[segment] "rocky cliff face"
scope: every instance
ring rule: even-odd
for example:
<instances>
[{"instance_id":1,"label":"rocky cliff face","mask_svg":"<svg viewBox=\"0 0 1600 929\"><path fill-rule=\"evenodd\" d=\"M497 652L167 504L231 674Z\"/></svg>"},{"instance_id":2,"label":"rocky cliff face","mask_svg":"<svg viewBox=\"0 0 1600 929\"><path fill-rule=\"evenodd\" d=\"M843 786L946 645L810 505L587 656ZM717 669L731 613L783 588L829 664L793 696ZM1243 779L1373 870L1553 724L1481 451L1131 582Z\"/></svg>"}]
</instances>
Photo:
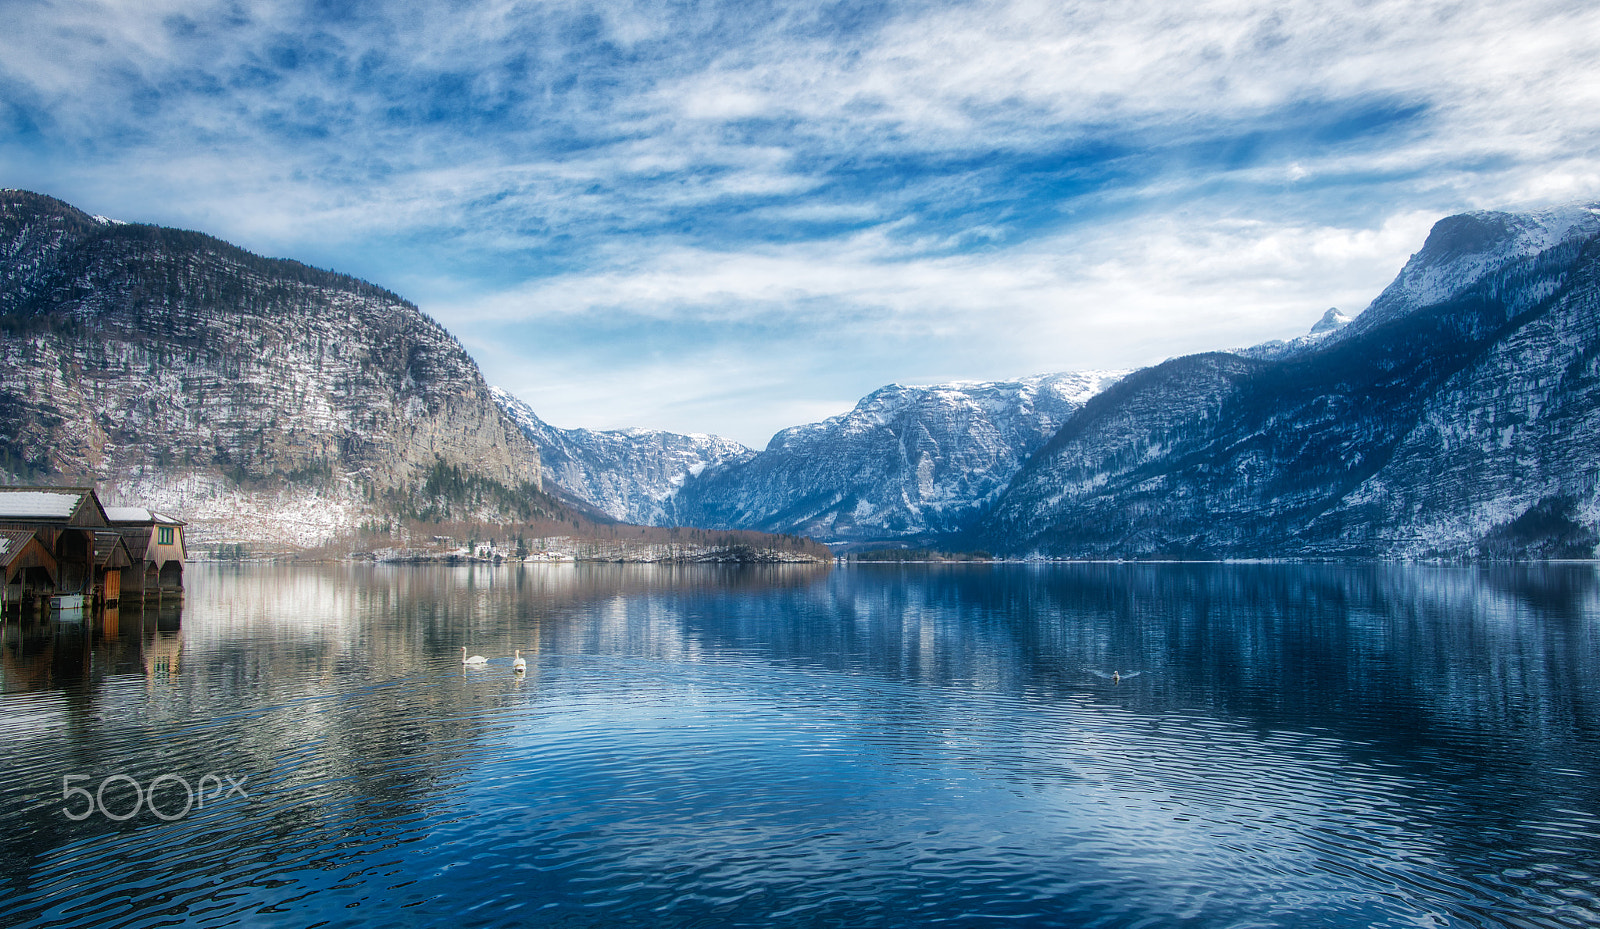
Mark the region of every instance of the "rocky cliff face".
<instances>
[{"instance_id":1,"label":"rocky cliff face","mask_svg":"<svg viewBox=\"0 0 1600 929\"><path fill-rule=\"evenodd\" d=\"M84 478L102 482L107 500L130 499L186 515L200 535L313 545L365 518L416 505L418 492L473 486L473 503L489 517L498 505L482 488L538 488L541 470L537 451L494 402L474 362L448 333L406 301L370 284L289 261L264 259L200 233L98 220L49 197L6 190L0 194L0 464L14 479Z\"/></svg>"},{"instance_id":2,"label":"rocky cliff face","mask_svg":"<svg viewBox=\"0 0 1600 929\"><path fill-rule=\"evenodd\" d=\"M804 535L833 542L920 541L963 527L1000 493L1028 455L1045 442L1086 399L1116 379L1117 373L1052 374L1010 382L958 383L926 387L891 385L866 396L849 414L779 432L759 455L708 469L688 481L672 501L672 517L684 525L751 528Z\"/></svg>"},{"instance_id":3,"label":"rocky cliff face","mask_svg":"<svg viewBox=\"0 0 1600 929\"><path fill-rule=\"evenodd\" d=\"M539 450L546 479L613 518L631 523L654 526L670 525L671 500L687 479L710 467L742 462L756 455L754 451L733 440L702 434L683 435L656 430L638 429L607 431L556 428L542 421L527 404L498 388L491 389L495 400Z\"/></svg>"},{"instance_id":4,"label":"rocky cliff face","mask_svg":"<svg viewBox=\"0 0 1600 929\"><path fill-rule=\"evenodd\" d=\"M1393 284L1350 324L1286 352L1196 355L1137 372L1086 404L1024 467L982 525L977 538L1009 552L1076 556L1449 556L1592 556L1600 510L1600 222L1593 207L1572 207L1533 214L1476 213L1442 220Z\"/></svg>"}]
</instances>

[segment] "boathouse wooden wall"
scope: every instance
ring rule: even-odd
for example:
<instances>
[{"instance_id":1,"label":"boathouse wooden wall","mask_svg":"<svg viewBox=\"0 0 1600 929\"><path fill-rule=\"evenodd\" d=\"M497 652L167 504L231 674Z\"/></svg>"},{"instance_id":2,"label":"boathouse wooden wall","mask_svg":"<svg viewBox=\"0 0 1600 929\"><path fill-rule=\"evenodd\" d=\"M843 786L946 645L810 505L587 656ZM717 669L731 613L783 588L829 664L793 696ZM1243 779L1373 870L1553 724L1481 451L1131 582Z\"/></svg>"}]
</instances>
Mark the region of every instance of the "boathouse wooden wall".
<instances>
[{"instance_id":1,"label":"boathouse wooden wall","mask_svg":"<svg viewBox=\"0 0 1600 929\"><path fill-rule=\"evenodd\" d=\"M0 563L4 569L4 583L0 585L0 603L9 604L22 602L30 597L46 594L58 589L59 570L56 560L32 530L0 530L0 553Z\"/></svg>"}]
</instances>

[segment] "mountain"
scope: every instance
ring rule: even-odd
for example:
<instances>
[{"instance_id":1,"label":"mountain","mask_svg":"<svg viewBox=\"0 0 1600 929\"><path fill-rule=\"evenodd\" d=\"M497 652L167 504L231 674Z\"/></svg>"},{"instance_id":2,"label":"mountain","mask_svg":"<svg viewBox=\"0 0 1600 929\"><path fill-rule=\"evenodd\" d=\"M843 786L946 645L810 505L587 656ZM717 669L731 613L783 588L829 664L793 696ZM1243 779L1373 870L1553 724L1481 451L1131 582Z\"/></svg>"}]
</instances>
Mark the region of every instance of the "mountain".
<instances>
[{"instance_id":1,"label":"mountain","mask_svg":"<svg viewBox=\"0 0 1600 929\"><path fill-rule=\"evenodd\" d=\"M1393 283L1356 319L1289 351L1201 354L1135 372L1088 402L1026 463L971 538L1011 553L1083 557L1381 556L1386 557L1591 557L1600 524L1600 227L1599 207L1581 205L1528 214L1477 212L1442 219Z\"/></svg>"},{"instance_id":2,"label":"mountain","mask_svg":"<svg viewBox=\"0 0 1600 929\"><path fill-rule=\"evenodd\" d=\"M1084 401L1120 376L1116 373L1092 372L1048 375L1003 382L964 382L922 387L889 385L867 396L845 415L781 431L759 455L710 467L686 481L672 501L671 514L682 525L749 528L805 535L837 543L918 542L963 528L998 495L1028 456L1050 438Z\"/></svg>"},{"instance_id":3,"label":"mountain","mask_svg":"<svg viewBox=\"0 0 1600 929\"><path fill-rule=\"evenodd\" d=\"M782 431L760 453L712 436L554 429L505 392L492 391L458 342L410 303L374 285L290 261L262 258L200 233L103 220L36 193L0 192L0 480L59 483L97 481L107 502L134 502L186 515L197 538L308 547L374 523L472 521L578 531L590 506L607 545L638 542L609 518L661 525L650 545L747 545L673 527L762 530L821 538L844 546L958 544L1020 555L1088 557L1593 557L1600 529L1600 206L1578 205L1531 213L1474 212L1441 220L1390 286L1353 320L1331 309L1304 338L1184 357L1129 374L1058 374L1011 381L880 388L843 416ZM543 478L577 503L574 509L540 488Z\"/></svg>"},{"instance_id":4,"label":"mountain","mask_svg":"<svg viewBox=\"0 0 1600 929\"><path fill-rule=\"evenodd\" d=\"M757 454L737 441L703 434L686 435L637 428L613 431L556 428L542 421L528 405L500 388L491 388L493 398L539 450L546 480L614 519L642 525L663 526L672 524L668 513L672 500L684 481L710 467L745 461Z\"/></svg>"},{"instance_id":5,"label":"mountain","mask_svg":"<svg viewBox=\"0 0 1600 929\"><path fill-rule=\"evenodd\" d=\"M1421 251L1413 255L1396 279L1339 337L1350 338L1423 308L1441 305L1472 288L1520 284L1521 290L1513 299L1527 306L1552 295L1561 282L1561 274L1547 274L1534 281L1495 281L1501 274L1516 277L1544 255L1543 264L1567 265L1600 228L1593 205L1574 204L1543 211L1519 214L1491 211L1479 211L1447 217L1435 224Z\"/></svg>"},{"instance_id":6,"label":"mountain","mask_svg":"<svg viewBox=\"0 0 1600 929\"><path fill-rule=\"evenodd\" d=\"M1232 352L1248 357L1267 359L1279 358L1305 351L1327 340L1350 323L1352 318L1342 313L1336 308L1329 308L1306 335L1290 340L1274 340Z\"/></svg>"},{"instance_id":7,"label":"mountain","mask_svg":"<svg viewBox=\"0 0 1600 929\"><path fill-rule=\"evenodd\" d=\"M186 516L196 536L314 546L365 521L395 516L522 519L541 497L539 452L497 406L475 363L446 331L405 300L372 284L291 261L263 258L201 233L104 220L40 194L0 190L0 469L13 481L95 480L109 503L127 499Z\"/></svg>"}]
</instances>

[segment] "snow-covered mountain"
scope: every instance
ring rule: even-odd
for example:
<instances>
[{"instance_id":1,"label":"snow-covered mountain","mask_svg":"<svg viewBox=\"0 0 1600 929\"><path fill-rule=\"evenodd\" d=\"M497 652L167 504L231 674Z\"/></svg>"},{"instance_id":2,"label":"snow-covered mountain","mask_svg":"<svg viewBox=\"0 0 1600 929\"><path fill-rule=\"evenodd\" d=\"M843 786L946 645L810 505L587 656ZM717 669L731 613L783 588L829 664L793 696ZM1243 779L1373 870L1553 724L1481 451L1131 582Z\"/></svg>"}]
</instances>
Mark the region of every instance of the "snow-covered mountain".
<instances>
[{"instance_id":1,"label":"snow-covered mountain","mask_svg":"<svg viewBox=\"0 0 1600 929\"><path fill-rule=\"evenodd\" d=\"M1442 219L1393 284L1353 321L1291 352L1192 355L1137 372L1091 400L1023 468L979 528L978 541L1009 552L1080 556L1592 556L1600 523L1600 207L1579 205L1530 214L1474 213Z\"/></svg>"},{"instance_id":2,"label":"snow-covered mountain","mask_svg":"<svg viewBox=\"0 0 1600 929\"><path fill-rule=\"evenodd\" d=\"M1329 308L1311 328L1307 334L1290 340L1275 340L1236 350L1234 354L1263 359L1281 358L1313 348L1331 337L1350 323L1353 319L1334 308Z\"/></svg>"},{"instance_id":3,"label":"snow-covered mountain","mask_svg":"<svg viewBox=\"0 0 1600 929\"><path fill-rule=\"evenodd\" d=\"M402 298L365 282L289 261L262 258L200 233L101 220L44 195L0 190L0 472L11 480L98 481L108 502L124 500L183 514L197 539L247 540L270 545L316 545L365 521L419 510L455 516L525 517L541 482L538 452L497 407L476 365L452 336Z\"/></svg>"},{"instance_id":4,"label":"snow-covered mountain","mask_svg":"<svg viewBox=\"0 0 1600 929\"><path fill-rule=\"evenodd\" d=\"M1089 556L1592 556L1600 531L1600 206L1577 205L1528 214L1477 212L1442 219L1394 282L1352 321L1332 309L1301 339L1180 358L1132 373L1058 374L1008 381L880 388L841 416L781 431L759 454L726 439L641 430L554 429L505 392L491 390L457 341L408 302L363 281L245 252L199 233L112 222L33 193L0 192L0 479L99 481L106 497L184 513L200 537L312 546L366 521L400 515L515 520L556 503L538 489L542 476L614 518L646 524L771 530L848 544L966 544L1014 554Z\"/></svg>"},{"instance_id":5,"label":"snow-covered mountain","mask_svg":"<svg viewBox=\"0 0 1600 929\"><path fill-rule=\"evenodd\" d=\"M962 382L931 386L889 385L865 397L849 413L782 431L756 456L710 468L687 481L672 502L672 516L683 525L750 528L805 535L832 542L919 541L960 529L999 494L1029 455L1051 437L1086 400L1122 375L1118 372L1052 374L1002 382Z\"/></svg>"},{"instance_id":6,"label":"snow-covered mountain","mask_svg":"<svg viewBox=\"0 0 1600 929\"><path fill-rule=\"evenodd\" d=\"M1526 279L1533 264L1567 265L1600 230L1600 217L1592 204L1571 204L1541 211L1525 213L1481 211L1449 216L1435 224L1421 250L1412 256L1394 282L1337 337L1341 340L1364 334L1381 325L1427 307L1441 305L1471 291L1483 290L1511 301L1512 314L1547 299L1560 284L1560 275L1541 275L1536 283Z\"/></svg>"},{"instance_id":7,"label":"snow-covered mountain","mask_svg":"<svg viewBox=\"0 0 1600 929\"><path fill-rule=\"evenodd\" d=\"M611 431L555 428L541 420L528 405L500 388L491 388L492 397L539 449L546 479L615 519L637 524L657 526L670 525L671 499L687 479L712 466L743 462L757 453L732 439L702 434L685 435L639 428Z\"/></svg>"}]
</instances>

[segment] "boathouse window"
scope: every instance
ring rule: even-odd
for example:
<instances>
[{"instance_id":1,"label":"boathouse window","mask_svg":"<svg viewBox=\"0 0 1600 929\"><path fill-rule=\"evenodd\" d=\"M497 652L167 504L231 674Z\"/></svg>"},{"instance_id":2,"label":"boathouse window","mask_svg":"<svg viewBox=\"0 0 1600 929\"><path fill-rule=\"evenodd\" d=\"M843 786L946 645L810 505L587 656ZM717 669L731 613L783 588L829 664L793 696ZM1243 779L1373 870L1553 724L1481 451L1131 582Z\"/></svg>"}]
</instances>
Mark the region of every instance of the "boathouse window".
<instances>
[{"instance_id":1,"label":"boathouse window","mask_svg":"<svg viewBox=\"0 0 1600 929\"><path fill-rule=\"evenodd\" d=\"M159 527L157 542L161 545L168 545L173 544L174 536L174 531L172 527Z\"/></svg>"}]
</instances>

